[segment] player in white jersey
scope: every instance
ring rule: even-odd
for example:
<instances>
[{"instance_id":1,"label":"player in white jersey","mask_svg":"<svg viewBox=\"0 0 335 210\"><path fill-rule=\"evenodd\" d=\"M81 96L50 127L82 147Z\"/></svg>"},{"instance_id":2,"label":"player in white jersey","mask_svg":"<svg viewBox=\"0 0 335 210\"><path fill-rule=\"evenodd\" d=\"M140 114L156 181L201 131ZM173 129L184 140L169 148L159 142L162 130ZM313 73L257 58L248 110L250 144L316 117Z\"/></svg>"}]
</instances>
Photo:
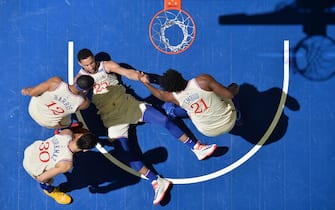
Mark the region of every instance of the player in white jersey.
<instances>
[{"instance_id":1,"label":"player in white jersey","mask_svg":"<svg viewBox=\"0 0 335 210\"><path fill-rule=\"evenodd\" d=\"M79 71L76 77L76 78L80 76L81 75L89 75L94 78L94 81L93 94L102 94L106 92L107 91L107 87L113 85L117 85L119 84L119 80L116 75L116 74L112 72L107 72L109 71L104 68L105 65L110 66L112 65L111 61L101 61L98 66L95 70L91 72L82 68ZM136 70L133 73L137 74ZM130 69L128 73L132 72L131 71Z\"/></svg>"},{"instance_id":2,"label":"player in white jersey","mask_svg":"<svg viewBox=\"0 0 335 210\"><path fill-rule=\"evenodd\" d=\"M233 102L232 101L233 97L237 94L239 89L237 84L233 83L227 88L218 82L211 76L207 74L203 74L188 81L184 79L180 73L172 69L168 69L159 79L159 83L163 90L158 89L151 85L146 75L142 73L140 79L143 83L151 92L154 96L163 101L173 103L183 108L197 129L202 133L207 136L213 137L230 131L234 127L236 120L236 110Z\"/></svg>"},{"instance_id":3,"label":"player in white jersey","mask_svg":"<svg viewBox=\"0 0 335 210\"><path fill-rule=\"evenodd\" d=\"M29 105L29 114L40 126L52 129L63 128L70 126L71 122L71 114L75 113L78 110L82 110L88 108L90 102L85 95L86 91L92 88L94 82L91 77L85 76L77 79L75 85L70 85L66 83L59 77L53 77L42 83L34 87L24 88L21 91L22 95L27 95L32 96Z\"/></svg>"},{"instance_id":4,"label":"player in white jersey","mask_svg":"<svg viewBox=\"0 0 335 210\"><path fill-rule=\"evenodd\" d=\"M126 93L125 88L119 84L116 75L121 75L133 80L139 80L140 72L133 69L127 69L121 66L117 63L111 60L110 61L96 62L92 52L88 49L83 49L78 52L77 57L80 66L82 67L77 75L89 75L93 77L95 81L92 103L97 107L99 115L108 131L108 137L111 139L116 139L121 142L122 148L131 159L130 165L133 169L138 171L149 179L155 191L153 204L156 205L162 200L171 183L167 180L155 174L145 166L138 156L130 150L128 143L128 130L130 124L136 124L139 122L153 123L166 128L174 137L182 142L191 149L200 161L212 155L217 147L216 144L209 145L201 144L198 140L188 137L185 132L180 129L176 124L159 111L152 106L144 102L136 100L134 97Z\"/></svg>"},{"instance_id":5,"label":"player in white jersey","mask_svg":"<svg viewBox=\"0 0 335 210\"><path fill-rule=\"evenodd\" d=\"M98 140L97 137L83 128L80 133L74 133L69 129L63 129L60 134L57 134L45 140L38 140L34 142L25 149L24 153L23 166L27 173L37 181L40 183L40 187L43 189L44 193L53 198L57 202L61 204L67 204L71 203L72 199L69 195L59 190L59 188L52 185L53 179L56 175L64 173L70 170L73 165L73 154L80 151L86 151L92 148L97 144Z\"/></svg>"}]
</instances>

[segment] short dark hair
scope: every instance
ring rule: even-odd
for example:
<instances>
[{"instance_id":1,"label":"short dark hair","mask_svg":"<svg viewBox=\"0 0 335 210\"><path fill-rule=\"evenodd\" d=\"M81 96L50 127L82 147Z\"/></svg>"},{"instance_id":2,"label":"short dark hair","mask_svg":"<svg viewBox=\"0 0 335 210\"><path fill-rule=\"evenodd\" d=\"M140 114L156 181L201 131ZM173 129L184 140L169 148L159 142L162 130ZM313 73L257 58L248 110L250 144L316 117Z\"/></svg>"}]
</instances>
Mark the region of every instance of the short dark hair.
<instances>
[{"instance_id":1,"label":"short dark hair","mask_svg":"<svg viewBox=\"0 0 335 210\"><path fill-rule=\"evenodd\" d=\"M183 90L186 88L188 81L183 78L182 74L177 71L173 69L168 69L159 79L159 84L165 91L172 92L178 92Z\"/></svg>"},{"instance_id":2,"label":"short dark hair","mask_svg":"<svg viewBox=\"0 0 335 210\"><path fill-rule=\"evenodd\" d=\"M93 87L94 83L94 81L93 77L92 77L88 75L81 75L77 78L76 82L76 86L80 88L78 88L77 89L81 88L80 89L82 90L89 90Z\"/></svg>"},{"instance_id":3,"label":"short dark hair","mask_svg":"<svg viewBox=\"0 0 335 210\"><path fill-rule=\"evenodd\" d=\"M91 52L92 51L86 48L85 48L83 49L82 49L78 52L77 57L78 61L80 62L82 60L87 58L91 56L93 57L93 53Z\"/></svg>"},{"instance_id":4,"label":"short dark hair","mask_svg":"<svg viewBox=\"0 0 335 210\"><path fill-rule=\"evenodd\" d=\"M96 145L98 142L98 138L93 134L89 132L88 133L84 133L78 140L77 143L76 143L79 149L91 149L96 146Z\"/></svg>"}]
</instances>

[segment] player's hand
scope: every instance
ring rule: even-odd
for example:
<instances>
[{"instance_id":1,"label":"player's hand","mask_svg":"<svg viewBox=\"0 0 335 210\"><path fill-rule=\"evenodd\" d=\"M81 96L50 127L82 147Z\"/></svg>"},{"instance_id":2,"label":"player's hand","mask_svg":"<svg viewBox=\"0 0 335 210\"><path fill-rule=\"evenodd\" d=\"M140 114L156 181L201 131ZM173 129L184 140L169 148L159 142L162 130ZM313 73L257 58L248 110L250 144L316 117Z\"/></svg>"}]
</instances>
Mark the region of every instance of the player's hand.
<instances>
[{"instance_id":1,"label":"player's hand","mask_svg":"<svg viewBox=\"0 0 335 210\"><path fill-rule=\"evenodd\" d=\"M21 90L21 94L24 96L29 95L29 89L28 88L24 88Z\"/></svg>"},{"instance_id":2,"label":"player's hand","mask_svg":"<svg viewBox=\"0 0 335 210\"><path fill-rule=\"evenodd\" d=\"M147 76L144 72L140 72L139 77L139 81L141 81L143 83L150 83L148 75Z\"/></svg>"}]
</instances>

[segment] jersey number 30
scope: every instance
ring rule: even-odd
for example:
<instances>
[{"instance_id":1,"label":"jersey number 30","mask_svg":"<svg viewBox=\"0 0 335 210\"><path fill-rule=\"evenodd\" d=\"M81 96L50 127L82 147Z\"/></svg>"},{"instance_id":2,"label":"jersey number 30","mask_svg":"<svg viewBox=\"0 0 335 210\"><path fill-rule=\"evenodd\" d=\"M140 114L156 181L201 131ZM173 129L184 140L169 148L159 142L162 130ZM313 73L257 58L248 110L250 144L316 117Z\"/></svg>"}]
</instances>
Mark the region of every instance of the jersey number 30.
<instances>
[{"instance_id":1,"label":"jersey number 30","mask_svg":"<svg viewBox=\"0 0 335 210\"><path fill-rule=\"evenodd\" d=\"M50 159L50 155L48 151L49 147L49 142L42 142L40 146L39 147L39 152L40 150L39 157L39 158L41 162L48 162Z\"/></svg>"}]
</instances>

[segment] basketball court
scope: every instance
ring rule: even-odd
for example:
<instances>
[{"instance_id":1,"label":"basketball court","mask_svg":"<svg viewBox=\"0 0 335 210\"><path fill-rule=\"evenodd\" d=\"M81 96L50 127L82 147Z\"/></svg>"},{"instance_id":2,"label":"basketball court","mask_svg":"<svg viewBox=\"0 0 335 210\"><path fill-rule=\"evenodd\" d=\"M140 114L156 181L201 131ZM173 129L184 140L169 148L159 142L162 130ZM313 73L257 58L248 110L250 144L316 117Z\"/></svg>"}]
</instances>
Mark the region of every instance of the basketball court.
<instances>
[{"instance_id":1,"label":"basketball court","mask_svg":"<svg viewBox=\"0 0 335 210\"><path fill-rule=\"evenodd\" d=\"M0 148L0 210L46 210L71 209L75 210L132 209L206 210L210 209L235 210L301 210L335 210L335 155L333 151L335 147L335 102L334 98L335 82L335 1L330 0L320 3L309 0L259 0L247 1L211 0L207 1L193 0L155 0L41 1L15 1L0 0L0 42L3 80L0 85L4 97L0 110L2 118L1 127L3 144ZM162 176L171 180L174 184L164 200L157 207L152 204L154 193L150 183L129 169L126 164L118 162L118 153L106 139L106 130L102 125L93 106L80 113L89 129L102 138L99 147L88 152L76 154L73 169L70 173L57 176L55 181L74 198L71 204L62 206L43 193L38 184L24 170L22 164L24 149L34 141L52 136L54 131L37 125L28 114L29 97L20 95L21 88L33 86L54 76L60 76L71 83L80 68L76 60L76 53L83 48L89 48L102 59L109 56L118 63L146 72L161 74L169 68L179 70L187 80L206 72L226 86L233 82L240 84L239 98L244 124L234 129L230 133L215 137L207 137L198 132L188 119L176 121L185 130L207 144L216 143L219 147L214 156L200 162L187 147L175 139L165 129L153 124L141 124L132 128L132 143L148 166ZM159 108L161 104L140 82L123 79L139 98Z\"/></svg>"}]
</instances>

